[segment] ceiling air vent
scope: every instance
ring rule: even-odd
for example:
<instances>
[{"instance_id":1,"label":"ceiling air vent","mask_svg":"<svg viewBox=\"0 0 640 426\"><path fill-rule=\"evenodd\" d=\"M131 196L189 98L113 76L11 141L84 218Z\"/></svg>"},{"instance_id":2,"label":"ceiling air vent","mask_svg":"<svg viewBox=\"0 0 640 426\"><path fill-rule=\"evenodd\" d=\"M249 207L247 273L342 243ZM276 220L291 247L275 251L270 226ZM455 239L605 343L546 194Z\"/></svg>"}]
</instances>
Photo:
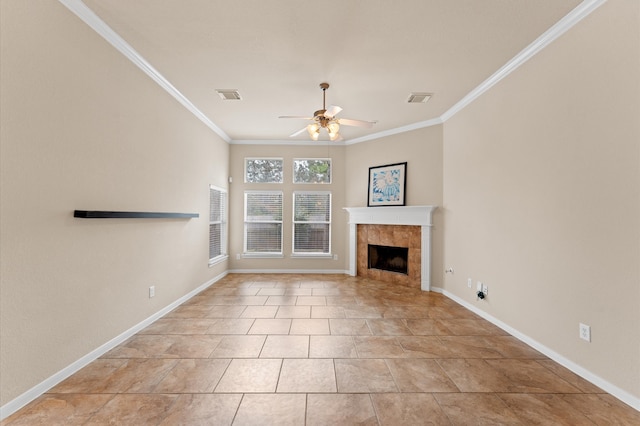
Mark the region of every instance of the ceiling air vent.
<instances>
[{"instance_id":1,"label":"ceiling air vent","mask_svg":"<svg viewBox=\"0 0 640 426\"><path fill-rule=\"evenodd\" d=\"M416 92L410 94L408 99L407 102L410 103L425 103L430 99L433 94L431 93L422 93Z\"/></svg>"},{"instance_id":2,"label":"ceiling air vent","mask_svg":"<svg viewBox=\"0 0 640 426\"><path fill-rule=\"evenodd\" d=\"M217 94L218 93L222 100L240 100L242 99L238 91L234 89L216 89Z\"/></svg>"}]
</instances>

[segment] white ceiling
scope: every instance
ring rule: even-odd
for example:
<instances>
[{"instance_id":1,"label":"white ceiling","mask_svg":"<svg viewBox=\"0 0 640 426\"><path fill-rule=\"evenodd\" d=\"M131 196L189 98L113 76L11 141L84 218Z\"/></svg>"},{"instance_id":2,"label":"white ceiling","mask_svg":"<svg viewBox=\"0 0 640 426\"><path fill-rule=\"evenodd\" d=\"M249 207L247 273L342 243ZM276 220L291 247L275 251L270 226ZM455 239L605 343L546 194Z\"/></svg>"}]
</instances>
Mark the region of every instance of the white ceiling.
<instances>
[{"instance_id":1,"label":"white ceiling","mask_svg":"<svg viewBox=\"0 0 640 426\"><path fill-rule=\"evenodd\" d=\"M328 81L327 105L339 105L344 109L337 117L376 121L372 129L342 126L341 133L347 143L420 126L438 120L515 57L526 58L520 53L567 15L575 15L577 8L595 0L352 0L130 0L83 0L87 6L214 124L228 141L281 141L307 124L304 120L278 119L280 115L311 115L322 106L321 82ZM435 94L427 104L407 104L410 92L430 92ZM243 99L239 101L223 101L214 89L238 89ZM309 140L305 132L293 139L300 141ZM64 3L82 3L78 0L59 0Z\"/></svg>"}]
</instances>

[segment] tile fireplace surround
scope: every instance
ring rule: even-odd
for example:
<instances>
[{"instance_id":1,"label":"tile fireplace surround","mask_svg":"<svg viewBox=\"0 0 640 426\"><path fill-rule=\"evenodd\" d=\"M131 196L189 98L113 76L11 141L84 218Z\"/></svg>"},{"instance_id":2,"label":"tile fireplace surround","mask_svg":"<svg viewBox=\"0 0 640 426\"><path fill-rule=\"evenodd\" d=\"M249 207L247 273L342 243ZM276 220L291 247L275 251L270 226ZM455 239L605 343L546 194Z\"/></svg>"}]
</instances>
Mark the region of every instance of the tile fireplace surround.
<instances>
[{"instance_id":1,"label":"tile fireplace surround","mask_svg":"<svg viewBox=\"0 0 640 426\"><path fill-rule=\"evenodd\" d=\"M431 257L431 237L432 215L437 206L403 206L399 207L353 207L345 208L349 215L349 275L369 277L385 282L394 282L426 291L430 291ZM367 269L367 244L376 244L403 247L409 247L409 274L405 275L392 272Z\"/></svg>"}]
</instances>

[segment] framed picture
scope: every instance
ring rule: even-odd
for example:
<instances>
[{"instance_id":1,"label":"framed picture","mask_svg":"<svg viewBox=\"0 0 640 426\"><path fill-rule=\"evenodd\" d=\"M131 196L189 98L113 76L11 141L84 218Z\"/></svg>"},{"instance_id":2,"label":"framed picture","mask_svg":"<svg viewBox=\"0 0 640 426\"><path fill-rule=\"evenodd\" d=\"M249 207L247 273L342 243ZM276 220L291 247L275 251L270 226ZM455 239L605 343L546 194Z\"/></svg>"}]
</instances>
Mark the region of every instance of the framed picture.
<instances>
[{"instance_id":1,"label":"framed picture","mask_svg":"<svg viewBox=\"0 0 640 426\"><path fill-rule=\"evenodd\" d=\"M393 164L373 167L369 167L368 196L368 207L379 206L405 206L406 172L407 162Z\"/></svg>"}]
</instances>

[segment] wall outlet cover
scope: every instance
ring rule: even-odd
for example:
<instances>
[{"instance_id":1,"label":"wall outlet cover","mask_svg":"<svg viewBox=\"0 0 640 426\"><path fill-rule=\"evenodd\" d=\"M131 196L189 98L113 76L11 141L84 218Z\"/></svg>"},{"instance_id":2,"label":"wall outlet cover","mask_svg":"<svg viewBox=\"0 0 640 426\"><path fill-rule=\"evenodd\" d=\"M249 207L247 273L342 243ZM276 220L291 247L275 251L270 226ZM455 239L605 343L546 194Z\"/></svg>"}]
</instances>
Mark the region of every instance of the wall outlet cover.
<instances>
[{"instance_id":1,"label":"wall outlet cover","mask_svg":"<svg viewBox=\"0 0 640 426\"><path fill-rule=\"evenodd\" d=\"M588 342L591 342L591 335L590 326L580 323L579 326L579 337L584 340Z\"/></svg>"}]
</instances>

